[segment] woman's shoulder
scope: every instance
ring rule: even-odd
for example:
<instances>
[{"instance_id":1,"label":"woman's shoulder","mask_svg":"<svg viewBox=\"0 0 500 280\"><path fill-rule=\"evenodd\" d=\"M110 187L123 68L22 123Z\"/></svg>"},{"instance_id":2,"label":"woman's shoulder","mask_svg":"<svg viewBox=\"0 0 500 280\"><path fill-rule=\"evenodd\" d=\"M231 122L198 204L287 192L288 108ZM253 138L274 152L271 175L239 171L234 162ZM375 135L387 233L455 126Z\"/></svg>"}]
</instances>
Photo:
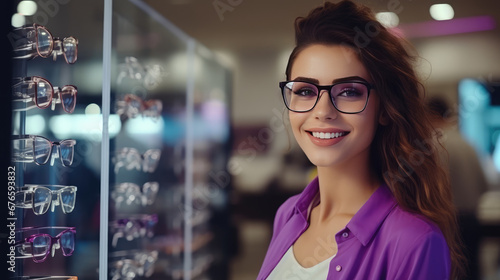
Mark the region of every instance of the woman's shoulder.
<instances>
[{"instance_id":1,"label":"woman's shoulder","mask_svg":"<svg viewBox=\"0 0 500 280\"><path fill-rule=\"evenodd\" d=\"M398 206L396 206L387 217L383 225L393 231L393 234L401 233L412 236L426 234L436 232L441 233L440 229L436 224L426 217L421 214L410 212L405 210Z\"/></svg>"},{"instance_id":2,"label":"woman's shoulder","mask_svg":"<svg viewBox=\"0 0 500 280\"><path fill-rule=\"evenodd\" d=\"M381 227L379 234L379 238L385 239L387 242L400 248L406 248L410 250L414 249L425 243L432 243L437 248L447 249L447 243L441 231L437 225L429 219L421 214L409 212L404 210L397 205L386 218Z\"/></svg>"},{"instance_id":3,"label":"woman's shoulder","mask_svg":"<svg viewBox=\"0 0 500 280\"><path fill-rule=\"evenodd\" d=\"M423 215L406 211L397 206L387 217L380 229L378 236L378 242L385 251L392 267L391 272L390 279L426 279L430 275L435 275L435 279L448 279L451 264L448 245L441 231L437 225Z\"/></svg>"}]
</instances>

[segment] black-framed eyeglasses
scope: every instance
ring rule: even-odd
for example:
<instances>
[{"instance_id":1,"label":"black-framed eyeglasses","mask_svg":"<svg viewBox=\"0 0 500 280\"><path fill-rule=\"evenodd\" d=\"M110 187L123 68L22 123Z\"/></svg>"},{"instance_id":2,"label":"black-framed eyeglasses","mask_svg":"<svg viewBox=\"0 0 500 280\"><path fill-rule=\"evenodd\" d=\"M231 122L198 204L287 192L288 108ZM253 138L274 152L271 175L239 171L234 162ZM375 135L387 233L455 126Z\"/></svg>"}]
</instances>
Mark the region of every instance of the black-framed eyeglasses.
<instances>
[{"instance_id":1,"label":"black-framed eyeglasses","mask_svg":"<svg viewBox=\"0 0 500 280\"><path fill-rule=\"evenodd\" d=\"M316 105L320 97L320 93L324 90L328 91L332 104L339 112L347 114L355 114L364 111L368 102L370 92L373 87L371 84L361 81L344 81L333 84L332 85L322 86L309 82L295 81L285 81L278 83L281 89L284 102L286 106L290 111L297 112L307 112L312 110Z\"/></svg>"}]
</instances>

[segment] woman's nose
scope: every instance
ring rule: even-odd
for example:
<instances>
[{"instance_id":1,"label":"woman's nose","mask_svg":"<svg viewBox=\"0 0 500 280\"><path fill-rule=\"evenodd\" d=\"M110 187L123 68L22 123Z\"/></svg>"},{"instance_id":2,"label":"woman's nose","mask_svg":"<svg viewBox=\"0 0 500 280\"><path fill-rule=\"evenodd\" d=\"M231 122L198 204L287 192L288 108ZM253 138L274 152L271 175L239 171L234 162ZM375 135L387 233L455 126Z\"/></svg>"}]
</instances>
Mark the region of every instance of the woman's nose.
<instances>
[{"instance_id":1,"label":"woman's nose","mask_svg":"<svg viewBox=\"0 0 500 280\"><path fill-rule=\"evenodd\" d=\"M319 93L320 95L316 105L313 110L314 116L319 119L335 119L339 113L335 107L334 107L329 94L327 91L324 90Z\"/></svg>"}]
</instances>

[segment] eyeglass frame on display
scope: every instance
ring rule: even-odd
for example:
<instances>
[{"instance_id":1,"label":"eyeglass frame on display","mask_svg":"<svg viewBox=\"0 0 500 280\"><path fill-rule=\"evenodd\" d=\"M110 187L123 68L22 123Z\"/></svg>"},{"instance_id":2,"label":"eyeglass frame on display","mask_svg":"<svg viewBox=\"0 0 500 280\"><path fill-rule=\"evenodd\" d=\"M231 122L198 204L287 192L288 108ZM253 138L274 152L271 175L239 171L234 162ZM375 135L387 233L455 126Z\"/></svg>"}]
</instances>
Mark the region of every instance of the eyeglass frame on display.
<instances>
[{"instance_id":1,"label":"eyeglass frame on display","mask_svg":"<svg viewBox=\"0 0 500 280\"><path fill-rule=\"evenodd\" d=\"M27 36L28 42L27 44L20 46L14 48L13 52L22 51L31 51L36 50L36 53L31 53L24 55L19 55L12 57L15 59L32 59L38 56L43 58L47 58L52 55L54 61L56 60L58 55L63 54L67 64L73 64L77 61L78 53L78 39L72 36L66 37L62 40L58 37L54 37L50 31L44 26L35 23L30 26L25 26L14 30L14 31L25 30L29 33L29 29L34 29L35 35L35 41L30 41L29 35ZM38 29L43 29L49 36L49 40L50 42L47 54L43 54L40 50L39 46ZM70 40L74 41L74 45L75 51L74 60L68 60L64 44L66 40ZM60 46L61 50L57 50L54 53L54 46L56 43Z\"/></svg>"},{"instance_id":2,"label":"eyeglass frame on display","mask_svg":"<svg viewBox=\"0 0 500 280\"><path fill-rule=\"evenodd\" d=\"M154 265L158 259L158 250L148 251L131 250L129 251L120 251L112 253L109 256L111 260L109 264L110 270L110 276L112 280L116 280L123 279L122 277L124 277L123 268L127 265L136 269L137 274L133 276L149 277L153 274L154 270ZM147 261L150 266L145 270ZM113 260L115 258L118 260Z\"/></svg>"},{"instance_id":3,"label":"eyeglass frame on display","mask_svg":"<svg viewBox=\"0 0 500 280\"><path fill-rule=\"evenodd\" d=\"M59 157L63 166L68 167L73 163L74 155L74 147L76 144L76 140L72 139L66 139L59 141L51 141L43 136L35 135L13 135L12 138L13 141L20 140L32 140L32 150L33 155L31 159L26 158L28 150L23 152L21 150L20 155L15 153L15 145L13 151L13 155L12 162L34 162L38 165L43 165L47 163L50 157L51 161L51 167L55 160L52 155L54 145L58 146L57 153L57 157ZM35 139L37 138L41 138L46 140L50 144L50 149L44 162L38 162L36 159L36 154ZM63 154L61 150L61 144L67 141L71 141L72 145L71 146L71 159L68 165L65 164L62 155ZM61 156L58 156L60 152Z\"/></svg>"},{"instance_id":4,"label":"eyeglass frame on display","mask_svg":"<svg viewBox=\"0 0 500 280\"><path fill-rule=\"evenodd\" d=\"M112 160L115 165L114 172L118 173L119 169L124 166L127 170L131 170L135 168L137 170L141 170L141 166L143 172L152 173L156 170L157 166L158 166L161 155L161 149L148 149L142 155L138 150L134 148L124 147L115 152L115 155ZM133 159L135 160L129 164L124 164L124 159L128 159L131 154L139 156L138 157ZM149 162L153 162L149 168L146 164L146 160ZM141 162L137 162L140 156ZM150 155L151 157L145 158ZM154 156L157 158L152 158Z\"/></svg>"},{"instance_id":5,"label":"eyeglass frame on display","mask_svg":"<svg viewBox=\"0 0 500 280\"><path fill-rule=\"evenodd\" d=\"M120 70L117 79L117 84L120 85L125 77L138 81L142 81L143 86L148 89L153 89L160 83L160 79L163 75L164 69L161 65L157 64L143 66L136 57L131 56L127 56L125 59L125 63L123 63L118 66Z\"/></svg>"},{"instance_id":6,"label":"eyeglass frame on display","mask_svg":"<svg viewBox=\"0 0 500 280\"><path fill-rule=\"evenodd\" d=\"M281 94L284 102L287 109L293 112L301 113L308 112L314 109L318 102L322 91L325 90L328 92L329 98L332 104L336 110L342 113L347 114L355 114L363 112L366 108L369 98L371 90L376 88L374 86L366 81L354 80L345 80L337 82L331 85L326 85L322 86L317 84L310 81L305 81L298 80L294 81L287 81L279 82L279 86L281 90ZM345 111L339 109L335 103L334 98L331 91L336 86L340 85L342 84L360 84L365 86L367 90L367 94L364 106L361 110L353 112L349 112ZM291 92L293 92L291 88L286 86L290 83L302 83L307 84L313 86L317 89L317 93L316 99L314 103L310 109L306 110L295 110L290 108L290 104L288 104L286 96L285 89L287 89Z\"/></svg>"},{"instance_id":7,"label":"eyeglass frame on display","mask_svg":"<svg viewBox=\"0 0 500 280\"><path fill-rule=\"evenodd\" d=\"M152 182L147 182L142 185L142 187L137 184L129 182L121 183L115 186L115 189L111 193L111 197L114 201L117 208L121 207L122 202L125 201L126 205L132 205L133 202L136 201L136 196L134 196L134 199L130 199L128 196L126 200L118 200L118 198L121 195L125 196L130 190L132 188L134 192L133 194L140 194L139 203L143 206L152 205L156 199L157 194L159 190L159 183L155 181L150 181ZM146 189L147 186L152 192L152 195L149 197L144 194Z\"/></svg>"},{"instance_id":8,"label":"eyeglass frame on display","mask_svg":"<svg viewBox=\"0 0 500 280\"><path fill-rule=\"evenodd\" d=\"M60 248L62 252L63 256L67 257L73 255L75 245L76 227L65 227L53 226L51 227L29 227L21 228L16 230L16 234L19 233L29 231L37 231L49 229L62 229L62 231L54 237L49 234L43 233L32 234L15 242L15 247L18 247L16 251L20 254L20 256L16 255L15 258L22 259L27 258L31 258L35 263L39 263L44 262L47 258L49 252L52 252L52 258L55 254L55 250ZM40 256L35 256L33 249L34 245L33 243L34 239L41 236L49 238L49 242L48 247L42 259L36 259ZM70 252L66 253L60 240L63 235L68 232L71 232L73 246ZM29 244L32 252L29 253L21 252L27 249L24 248L25 244ZM54 247L55 244L58 247Z\"/></svg>"},{"instance_id":9,"label":"eyeglass frame on display","mask_svg":"<svg viewBox=\"0 0 500 280\"><path fill-rule=\"evenodd\" d=\"M140 215L132 215L127 218L123 218L110 222L111 231L113 234L111 246L116 247L120 238L124 238L129 241L139 238L147 237L151 237L155 234L153 232L153 228L158 222L158 214L144 214ZM129 226L131 222L133 225ZM135 229L134 232L130 230Z\"/></svg>"},{"instance_id":10,"label":"eyeglass frame on display","mask_svg":"<svg viewBox=\"0 0 500 280\"><path fill-rule=\"evenodd\" d=\"M50 207L52 212L54 212L56 206L61 205L62 212L65 214L71 213L74 209L76 201L76 196L77 186L51 185L45 185L25 184L25 186L16 188L19 190L15 192L16 203L16 207L24 209L32 208L35 215L42 215L46 213ZM35 198L36 190L41 188L46 189L50 192L50 201L47 202L48 204L44 211L40 213L35 212L35 204L34 202ZM62 195L61 194L65 189L69 189L73 195L73 202L68 212L65 206L64 208L65 203L63 203ZM31 195L31 199L28 198L31 202L27 200L27 195ZM59 190L52 190L49 188L54 188ZM54 195L56 195L56 198L54 202ZM23 198L18 200L21 195Z\"/></svg>"},{"instance_id":11,"label":"eyeglass frame on display","mask_svg":"<svg viewBox=\"0 0 500 280\"><path fill-rule=\"evenodd\" d=\"M116 110L116 114L129 118L134 118L140 114L150 117L154 120L160 118L163 108L163 102L158 99L154 99L144 100L136 95L130 94L126 94L123 99L124 100L117 101L116 105L117 109ZM156 106L157 108L153 114L148 113L152 107ZM139 107L135 106L131 106L131 103L135 101L140 105Z\"/></svg>"},{"instance_id":12,"label":"eyeglass frame on display","mask_svg":"<svg viewBox=\"0 0 500 280\"><path fill-rule=\"evenodd\" d=\"M34 101L37 108L43 109L47 108L51 105L51 109L55 111L55 105L60 103L64 111L68 113L73 113L76 105L76 99L78 90L76 86L72 85L66 85L62 87L55 87L46 79L42 77L36 76L30 76L32 77L17 78L14 80L21 80L12 86L13 90L13 95L14 97L12 101L22 101L27 102ZM41 105L38 101L38 85L40 81L48 84L50 88L50 98L46 106ZM73 100L71 108L67 108L63 99L62 94L65 90L70 89ZM34 85L35 89L34 96L33 98L30 93L25 94L20 91L15 91L15 87L19 87L27 83L29 89ZM24 108L14 108L13 111L23 111L35 108L32 106ZM54 98L54 94L58 93L57 98ZM15 99L16 97L20 97L20 99Z\"/></svg>"}]
</instances>

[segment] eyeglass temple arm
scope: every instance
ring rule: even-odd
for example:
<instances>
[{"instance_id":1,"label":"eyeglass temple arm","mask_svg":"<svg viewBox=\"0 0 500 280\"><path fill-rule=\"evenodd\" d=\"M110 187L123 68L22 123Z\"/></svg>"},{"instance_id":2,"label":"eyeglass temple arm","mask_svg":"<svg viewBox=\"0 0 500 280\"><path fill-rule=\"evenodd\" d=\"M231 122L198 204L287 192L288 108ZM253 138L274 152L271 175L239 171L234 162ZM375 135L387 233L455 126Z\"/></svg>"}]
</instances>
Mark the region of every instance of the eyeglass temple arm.
<instances>
[{"instance_id":1,"label":"eyeglass temple arm","mask_svg":"<svg viewBox=\"0 0 500 280\"><path fill-rule=\"evenodd\" d=\"M32 247L31 243L27 241L27 238L23 238L22 240L16 241L14 245L17 249L15 258L21 258L19 259L29 258L33 257L32 248Z\"/></svg>"},{"instance_id":2,"label":"eyeglass temple arm","mask_svg":"<svg viewBox=\"0 0 500 280\"><path fill-rule=\"evenodd\" d=\"M32 195L32 192L30 192L25 190L21 190L15 193L15 206L19 208L31 208L32 206L30 194Z\"/></svg>"},{"instance_id":3,"label":"eyeglass temple arm","mask_svg":"<svg viewBox=\"0 0 500 280\"><path fill-rule=\"evenodd\" d=\"M27 163L32 162L34 161L33 146L33 141L31 137L27 135L12 135L11 138L14 141L24 141L24 143L19 143L19 146L13 145L13 147L12 158L13 162L23 162ZM27 141L31 141L31 143L29 142Z\"/></svg>"},{"instance_id":4,"label":"eyeglass temple arm","mask_svg":"<svg viewBox=\"0 0 500 280\"><path fill-rule=\"evenodd\" d=\"M117 231L113 236L112 242L112 246L115 247L117 246L117 243L119 238L123 238L125 236L123 232L121 231Z\"/></svg>"},{"instance_id":5,"label":"eyeglass temple arm","mask_svg":"<svg viewBox=\"0 0 500 280\"><path fill-rule=\"evenodd\" d=\"M13 90L13 97L12 101L15 102L25 102L23 103L33 102L33 104L27 107L17 108L13 108L13 111L26 111L34 108L37 107L35 103L35 98L34 100L35 93L25 93L21 91L23 89L19 87L21 87L28 82L25 78L14 78L14 81L18 81L17 83L12 86Z\"/></svg>"},{"instance_id":6,"label":"eyeglass temple arm","mask_svg":"<svg viewBox=\"0 0 500 280\"><path fill-rule=\"evenodd\" d=\"M13 158L12 157L13 162L28 163L33 162L34 160L33 151L31 147L27 148L23 149L25 150L14 151L12 154Z\"/></svg>"},{"instance_id":7,"label":"eyeglass temple arm","mask_svg":"<svg viewBox=\"0 0 500 280\"><path fill-rule=\"evenodd\" d=\"M30 42L28 43L23 45L17 46L17 47L12 50L16 52L19 51L31 51L36 50L36 42Z\"/></svg>"}]
</instances>

